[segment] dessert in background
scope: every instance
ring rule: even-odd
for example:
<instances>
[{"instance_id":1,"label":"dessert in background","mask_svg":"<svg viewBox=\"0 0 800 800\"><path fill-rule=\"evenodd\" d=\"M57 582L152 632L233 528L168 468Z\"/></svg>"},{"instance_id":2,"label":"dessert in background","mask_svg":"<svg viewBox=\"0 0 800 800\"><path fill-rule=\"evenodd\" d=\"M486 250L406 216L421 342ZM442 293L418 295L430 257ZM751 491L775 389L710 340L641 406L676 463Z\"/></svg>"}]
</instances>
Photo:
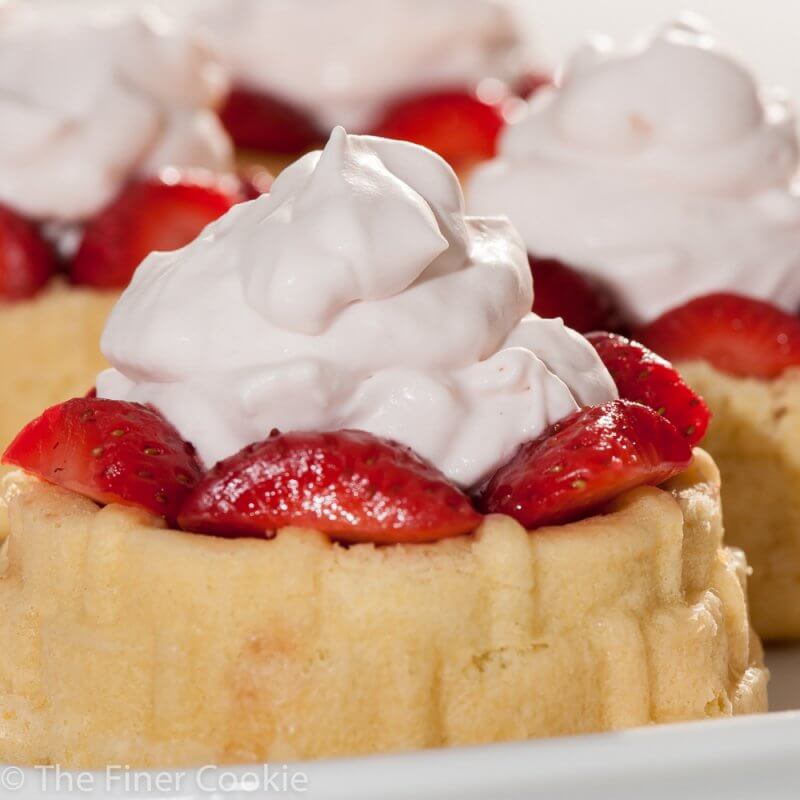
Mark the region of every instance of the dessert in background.
<instances>
[{"instance_id":1,"label":"dessert in background","mask_svg":"<svg viewBox=\"0 0 800 800\"><path fill-rule=\"evenodd\" d=\"M799 160L795 118L782 93L761 91L748 71L719 48L710 33L686 20L669 25L628 49L616 49L605 39L595 40L573 55L559 72L552 87L544 87L529 101L527 113L502 135L499 158L476 169L467 189L468 204L479 213L506 213L521 233L532 260L554 259L604 288L628 323L637 326L695 298L712 292L733 291L772 303L792 314L800 308L800 199L791 188Z\"/></svg>"},{"instance_id":2,"label":"dessert in background","mask_svg":"<svg viewBox=\"0 0 800 800\"><path fill-rule=\"evenodd\" d=\"M88 391L103 363L97 344L107 313L138 264L151 250L182 246L244 196L240 180L232 174L234 150L214 110L228 86L220 67L204 45L180 32L161 14L97 13L13 3L0 6L0 227L0 444L5 445L23 422L52 403Z\"/></svg>"},{"instance_id":3,"label":"dessert in background","mask_svg":"<svg viewBox=\"0 0 800 800\"><path fill-rule=\"evenodd\" d=\"M0 761L84 767L266 762L522 739L764 711L767 674L746 611L743 555L722 546L718 472L707 454L693 448L708 421L705 406L669 366L639 345L606 335L591 343L559 322L530 314L533 288L523 244L506 219L467 217L457 175L436 154L405 142L347 135L337 127L323 151L308 154L279 175L270 194L235 207L182 250L148 255L111 314L102 342L112 367L98 377L97 396L57 404L24 428L3 459L29 473L13 477L9 537L0 579Z\"/></svg>"},{"instance_id":4,"label":"dessert in background","mask_svg":"<svg viewBox=\"0 0 800 800\"><path fill-rule=\"evenodd\" d=\"M797 122L783 93L761 89L747 69L721 49L706 28L684 19L623 51L600 39L571 56L552 87L541 90L530 102L527 115L503 134L498 159L477 169L468 188L469 205L475 213L507 213L524 237L536 283L543 276L551 289L543 314L563 317L585 331L609 325L628 330L679 367L695 389L708 400L714 415L706 445L722 469L727 541L746 550L754 572L750 586L756 628L768 638L800 638L800 470L795 445L800 408L800 201L794 184L798 165Z\"/></svg>"},{"instance_id":5,"label":"dessert in background","mask_svg":"<svg viewBox=\"0 0 800 800\"><path fill-rule=\"evenodd\" d=\"M539 85L522 27L507 3L487 0L340 0L207 0L179 5L164 2L163 7L198 24L214 42L233 75L234 87L221 116L238 147L294 156L323 142L337 123L353 131L409 140L433 148L460 170L494 154L495 142L509 109L508 100L516 101Z\"/></svg>"},{"instance_id":6,"label":"dessert in background","mask_svg":"<svg viewBox=\"0 0 800 800\"><path fill-rule=\"evenodd\" d=\"M715 414L704 444L716 459L723 476L722 493L727 541L746 550L753 573L749 581L752 618L761 636L770 640L800 639L800 460L800 320L769 303L731 294L714 294L699 298L668 312L640 331L640 337L665 356L675 361L685 379L705 398Z\"/></svg>"}]
</instances>

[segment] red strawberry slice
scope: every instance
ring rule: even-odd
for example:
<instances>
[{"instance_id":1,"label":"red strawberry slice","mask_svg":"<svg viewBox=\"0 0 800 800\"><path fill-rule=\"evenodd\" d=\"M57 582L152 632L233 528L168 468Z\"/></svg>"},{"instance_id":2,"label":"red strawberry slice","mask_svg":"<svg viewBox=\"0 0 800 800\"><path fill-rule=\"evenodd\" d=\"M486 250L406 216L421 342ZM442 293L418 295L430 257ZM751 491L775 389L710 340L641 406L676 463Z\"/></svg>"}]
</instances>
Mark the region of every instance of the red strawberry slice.
<instances>
[{"instance_id":1,"label":"red strawberry slice","mask_svg":"<svg viewBox=\"0 0 800 800\"><path fill-rule=\"evenodd\" d=\"M475 162L493 157L496 151L496 140L505 123L499 105L482 102L474 93L463 91L449 91L416 96L402 100L388 109L383 120L374 130L375 135L414 142L437 152L456 169L465 169Z\"/></svg>"},{"instance_id":2,"label":"red strawberry slice","mask_svg":"<svg viewBox=\"0 0 800 800\"><path fill-rule=\"evenodd\" d=\"M278 153L294 154L310 149L324 140L325 136L316 126L309 115L272 95L238 86L230 94L220 114L221 119L236 146L257 149Z\"/></svg>"},{"instance_id":3,"label":"red strawberry slice","mask_svg":"<svg viewBox=\"0 0 800 800\"><path fill-rule=\"evenodd\" d=\"M142 507L173 522L183 500L202 475L202 470L191 445L183 441L175 429L156 411L141 404L94 398L77 398L52 407L27 425L17 436L3 455L3 463L19 467L47 481L82 494L101 504L118 503Z\"/></svg>"},{"instance_id":4,"label":"red strawberry slice","mask_svg":"<svg viewBox=\"0 0 800 800\"><path fill-rule=\"evenodd\" d=\"M127 286L136 268L150 252L175 250L191 242L208 224L224 214L242 197L236 192L226 190L220 185L183 180L173 183L154 178L130 183L115 200L88 223L79 249L70 267L73 282L98 288L119 289Z\"/></svg>"},{"instance_id":5,"label":"red strawberry slice","mask_svg":"<svg viewBox=\"0 0 800 800\"><path fill-rule=\"evenodd\" d=\"M787 368L800 365L800 320L769 303L729 293L717 293L698 298L663 315L639 331L636 337L653 350L673 362L705 360L719 370L735 376L771 379L780 376Z\"/></svg>"},{"instance_id":6,"label":"red strawberry slice","mask_svg":"<svg viewBox=\"0 0 800 800\"><path fill-rule=\"evenodd\" d=\"M711 414L704 400L686 384L672 365L643 346L622 336L603 332L595 332L586 337L594 346L613 378L622 398L638 402L653 409L670 421L686 438L690 446L697 444L705 435L711 418Z\"/></svg>"},{"instance_id":7,"label":"red strawberry slice","mask_svg":"<svg viewBox=\"0 0 800 800\"><path fill-rule=\"evenodd\" d=\"M691 460L691 450L685 439L669 421L643 405L619 399L600 406L583 409L558 423L538 438L522 445L510 462L498 470L479 493L478 507L486 513L501 513L510 515L528 529L574 521L599 510L606 503L628 490L643 485L657 485L684 470Z\"/></svg>"},{"instance_id":8,"label":"red strawberry slice","mask_svg":"<svg viewBox=\"0 0 800 800\"><path fill-rule=\"evenodd\" d=\"M51 247L41 236L35 226L8 208L0 206L0 300L19 300L34 296L47 282L56 270L56 257Z\"/></svg>"},{"instance_id":9,"label":"red strawberry slice","mask_svg":"<svg viewBox=\"0 0 800 800\"><path fill-rule=\"evenodd\" d=\"M529 254L529 260L534 282L534 296L533 311L540 316L547 318L561 317L567 326L581 333L598 330L617 330L620 326L619 318L614 309L610 296L594 285L579 272L557 260L538 258Z\"/></svg>"},{"instance_id":10,"label":"red strawberry slice","mask_svg":"<svg viewBox=\"0 0 800 800\"><path fill-rule=\"evenodd\" d=\"M439 472L402 445L359 431L341 431L329 433L278 433L217 464L195 488L180 510L179 521L184 530L230 537L265 536L286 525L317 529L345 543L371 542L377 544L429 542L468 533L476 528L481 520L466 497Z\"/></svg>"}]
</instances>

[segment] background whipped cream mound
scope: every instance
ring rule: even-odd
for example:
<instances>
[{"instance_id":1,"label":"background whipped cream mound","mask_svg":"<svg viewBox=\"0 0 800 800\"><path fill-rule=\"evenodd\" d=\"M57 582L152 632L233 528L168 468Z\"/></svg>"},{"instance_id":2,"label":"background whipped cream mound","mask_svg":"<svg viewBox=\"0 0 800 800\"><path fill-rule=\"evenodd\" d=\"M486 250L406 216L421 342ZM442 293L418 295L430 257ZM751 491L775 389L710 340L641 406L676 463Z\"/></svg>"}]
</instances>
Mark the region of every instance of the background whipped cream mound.
<instances>
[{"instance_id":1,"label":"background whipped cream mound","mask_svg":"<svg viewBox=\"0 0 800 800\"><path fill-rule=\"evenodd\" d=\"M500 145L501 156L478 170L467 189L470 213L508 213L531 253L558 258L596 276L610 288L634 322L646 321L703 293L732 290L772 301L794 313L800 305L800 197L791 189L798 165L798 144L794 117L781 95L760 93L751 74L724 53L701 27L683 20L624 51L615 50L606 40L597 40L575 54L565 66L555 88L539 92L530 103L526 117L506 131Z\"/></svg>"},{"instance_id":2,"label":"background whipped cream mound","mask_svg":"<svg viewBox=\"0 0 800 800\"><path fill-rule=\"evenodd\" d=\"M198 24L209 33L237 82L281 97L309 113L327 131L337 124L365 132L377 122L388 101L412 93L442 87L469 87L488 77L510 80L518 77L527 66L527 53L517 20L506 3L495 0L334 0L185 0L176 7L176 0L162 0L162 7Z\"/></svg>"},{"instance_id":3,"label":"background whipped cream mound","mask_svg":"<svg viewBox=\"0 0 800 800\"><path fill-rule=\"evenodd\" d=\"M472 486L509 457L520 444L579 407L615 398L616 387L590 344L559 322L530 315L532 283L522 242L505 219L465 218L461 190L452 169L431 151L400 141L350 136L337 127L324 151L309 153L276 178L271 194L235 207L183 250L149 255L111 314L101 345L113 368L98 376L99 396L155 404L194 443L207 466L266 436L270 430L357 428L402 441L427 458L462 486Z\"/></svg>"},{"instance_id":4,"label":"background whipped cream mound","mask_svg":"<svg viewBox=\"0 0 800 800\"><path fill-rule=\"evenodd\" d=\"M74 8L36 10L31 3L0 6L0 201L33 218L76 221L95 213L113 197L125 180L136 174L154 172L167 165L224 171L232 167L232 147L213 110L227 88L224 73L205 45L181 33L160 13L93 14Z\"/></svg>"}]
</instances>

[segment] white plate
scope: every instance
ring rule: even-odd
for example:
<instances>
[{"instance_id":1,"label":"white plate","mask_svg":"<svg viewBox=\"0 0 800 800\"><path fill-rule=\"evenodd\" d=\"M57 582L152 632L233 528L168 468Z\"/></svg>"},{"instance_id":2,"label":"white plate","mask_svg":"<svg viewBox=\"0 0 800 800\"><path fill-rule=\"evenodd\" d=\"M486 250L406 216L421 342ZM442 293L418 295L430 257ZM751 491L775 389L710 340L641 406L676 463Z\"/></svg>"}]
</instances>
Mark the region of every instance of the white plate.
<instances>
[{"instance_id":1,"label":"white plate","mask_svg":"<svg viewBox=\"0 0 800 800\"><path fill-rule=\"evenodd\" d=\"M117 769L107 775L44 772L0 766L0 799L66 798L170 798L184 800L249 800L255 797L307 798L317 800L519 800L530 798L600 800L714 800L800 799L800 711L787 710L800 708L800 647L771 650L767 659L773 674L770 689L773 713L730 720L655 727L611 734L563 738L515 744L301 764L273 769L271 788L262 767L221 768L136 774ZM299 781L291 791L290 779Z\"/></svg>"}]
</instances>

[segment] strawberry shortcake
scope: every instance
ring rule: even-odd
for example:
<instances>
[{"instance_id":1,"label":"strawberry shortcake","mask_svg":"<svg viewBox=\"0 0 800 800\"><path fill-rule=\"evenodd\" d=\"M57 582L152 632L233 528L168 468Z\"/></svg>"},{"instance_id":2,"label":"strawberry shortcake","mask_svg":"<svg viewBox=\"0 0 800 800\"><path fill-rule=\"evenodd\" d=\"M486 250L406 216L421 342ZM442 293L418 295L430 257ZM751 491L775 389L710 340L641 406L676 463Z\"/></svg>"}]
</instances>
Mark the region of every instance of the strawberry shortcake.
<instances>
[{"instance_id":1,"label":"strawberry shortcake","mask_svg":"<svg viewBox=\"0 0 800 800\"><path fill-rule=\"evenodd\" d=\"M548 290L533 308L546 316L560 316L584 332L602 327L631 332L676 365L708 402L714 415L706 445L721 467L728 541L746 549L753 568L752 605L756 627L768 638L800 638L800 463L795 456L800 406L800 200L795 187L799 150L795 119L782 93L760 90L751 74L718 46L710 33L694 21L682 20L622 51L602 39L573 55L555 85L534 97L524 118L504 134L498 159L478 169L469 184L469 201L475 213L507 213L524 237L536 284Z\"/></svg>"},{"instance_id":2,"label":"strawberry shortcake","mask_svg":"<svg viewBox=\"0 0 800 800\"><path fill-rule=\"evenodd\" d=\"M147 256L110 316L101 343L111 365L97 380L97 395L55 405L22 429L3 457L22 471L9 479L10 525L0 572L0 761L94 767L116 762L137 766L303 759L532 738L764 711L767 673L747 614L744 556L722 545L718 470L697 444L708 422L707 408L670 366L634 342L607 336L589 342L560 322L530 314L533 289L524 246L506 219L466 217L457 176L438 155L409 143L348 135L339 127L322 152L310 153L279 175L270 194L233 208L186 248ZM649 381L631 381L630 361Z\"/></svg>"},{"instance_id":3,"label":"strawberry shortcake","mask_svg":"<svg viewBox=\"0 0 800 800\"><path fill-rule=\"evenodd\" d=\"M179 33L163 16L109 12L99 15L55 8L37 9L34 4L3 4L0 11L0 223L0 443L6 444L25 419L56 401L87 391L104 363L98 349L99 336L110 308L140 261L151 251L183 246L244 196L240 181L231 173L234 152L214 110L227 88L223 73L204 45Z\"/></svg>"}]
</instances>

